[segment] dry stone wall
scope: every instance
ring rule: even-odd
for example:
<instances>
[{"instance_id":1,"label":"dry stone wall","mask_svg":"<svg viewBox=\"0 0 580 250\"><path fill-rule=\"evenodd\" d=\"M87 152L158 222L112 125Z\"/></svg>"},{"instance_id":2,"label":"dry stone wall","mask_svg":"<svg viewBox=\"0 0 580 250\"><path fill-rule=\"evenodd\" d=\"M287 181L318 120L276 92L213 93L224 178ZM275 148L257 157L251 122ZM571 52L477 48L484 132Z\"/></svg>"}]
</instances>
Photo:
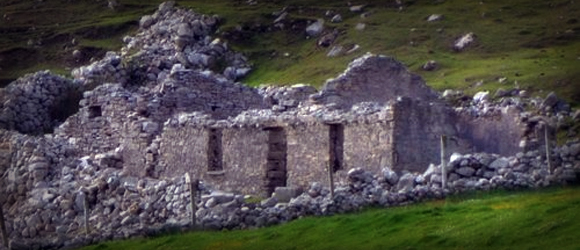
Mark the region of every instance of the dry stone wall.
<instances>
[{"instance_id":1,"label":"dry stone wall","mask_svg":"<svg viewBox=\"0 0 580 250\"><path fill-rule=\"evenodd\" d=\"M55 75L47 71L27 75L11 83L0 91L0 128L18 131L22 133L39 135L45 133L51 133L55 127L64 121L68 116L77 112L78 106L78 102L81 98L82 86L79 84L61 76Z\"/></svg>"}]
</instances>

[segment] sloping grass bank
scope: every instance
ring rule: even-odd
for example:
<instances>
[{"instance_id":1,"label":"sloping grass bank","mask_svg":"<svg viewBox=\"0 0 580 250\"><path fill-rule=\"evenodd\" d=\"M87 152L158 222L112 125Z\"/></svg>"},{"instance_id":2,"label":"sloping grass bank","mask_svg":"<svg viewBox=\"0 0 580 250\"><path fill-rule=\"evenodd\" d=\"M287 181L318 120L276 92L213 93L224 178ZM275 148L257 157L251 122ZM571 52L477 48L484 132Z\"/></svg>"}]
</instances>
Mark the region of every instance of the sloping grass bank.
<instances>
[{"instance_id":1,"label":"sloping grass bank","mask_svg":"<svg viewBox=\"0 0 580 250\"><path fill-rule=\"evenodd\" d=\"M245 53L254 65L254 69L243 82L252 86L264 84L279 85L307 83L319 88L329 78L341 73L350 60L368 52L393 56L422 76L431 87L441 91L450 88L462 90L469 94L482 90L521 88L542 96L552 90L576 106L580 105L580 53L580 2L567 0L540 1L526 0L500 1L407 1L404 8L393 7L393 1L368 0L364 1L352 1L352 4L365 4L364 14L351 12L345 1L319 1L307 0L285 1L259 1L251 5L244 1L218 0L179 0L177 4L200 13L220 15L223 19L219 30L214 36L226 40L234 49ZM63 73L80 62L73 62L72 53L73 49L80 49L91 56L99 57L107 50L119 50L122 36L135 32L141 15L153 13L162 0L122 0L116 10L107 9L107 1L82 0L72 1L36 1L8 0L0 2L0 22L0 84L6 84L25 73L47 68ZM356 44L361 48L351 53L331 58L325 56L330 49L317 46L317 38L307 38L304 29L307 22L325 17L326 33L336 31L340 34L331 46L343 46L346 50ZM455 52L451 47L455 39L469 32L475 33L478 39L463 52ZM289 13L284 28L275 28L273 22L278 17L271 14L286 8ZM431 72L420 69L427 60L437 60L440 69ZM343 21L339 23L330 23L327 10L342 15ZM425 21L430 14L440 14L444 19L434 22ZM75 46L69 44L74 37L80 43ZM363 30L354 29L359 24L366 24Z\"/></svg>"},{"instance_id":2,"label":"sloping grass bank","mask_svg":"<svg viewBox=\"0 0 580 250\"><path fill-rule=\"evenodd\" d=\"M162 236L161 237L104 243L82 248L86 250L107 249L306 249L495 249L580 249L580 187L568 187L536 191L473 193L406 207L384 209L374 208L359 213L320 218L304 218L284 225L254 230L219 232L196 232Z\"/></svg>"}]
</instances>

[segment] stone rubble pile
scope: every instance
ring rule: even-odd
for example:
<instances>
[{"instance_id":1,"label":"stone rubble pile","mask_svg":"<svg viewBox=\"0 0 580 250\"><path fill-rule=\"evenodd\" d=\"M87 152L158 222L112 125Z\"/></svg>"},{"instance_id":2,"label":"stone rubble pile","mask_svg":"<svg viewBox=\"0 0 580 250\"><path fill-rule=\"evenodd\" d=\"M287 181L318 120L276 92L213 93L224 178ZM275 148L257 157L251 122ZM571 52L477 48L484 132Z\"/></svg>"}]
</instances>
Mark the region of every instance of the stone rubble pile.
<instances>
[{"instance_id":1,"label":"stone rubble pile","mask_svg":"<svg viewBox=\"0 0 580 250\"><path fill-rule=\"evenodd\" d=\"M174 65L178 64L187 69L204 71L209 70L220 73L228 79L236 81L251 71L251 66L246 57L230 50L226 42L211 37L212 33L217 29L220 19L217 15L211 16L199 14L187 9L177 8L172 0L161 4L156 12L152 15L147 15L141 18L139 32L133 36L128 36L123 39L125 44L120 53L108 52L104 58L89 65L73 69L72 76L86 85L94 87L94 85L105 82L120 83L124 85L154 86L166 80L170 74Z\"/></svg>"},{"instance_id":2,"label":"stone rubble pile","mask_svg":"<svg viewBox=\"0 0 580 250\"><path fill-rule=\"evenodd\" d=\"M310 95L314 94L318 91L314 87L307 85L297 84L292 86L286 87L282 87L270 86L259 89L259 93L263 96L267 105L272 106L272 109L276 111L285 111L294 108L298 107L302 102L306 102Z\"/></svg>"},{"instance_id":3,"label":"stone rubble pile","mask_svg":"<svg viewBox=\"0 0 580 250\"><path fill-rule=\"evenodd\" d=\"M128 69L122 63L121 57L115 52L110 51L105 54L104 58L89 65L83 66L73 69L71 73L75 81L79 82L88 90L104 83L117 83L126 84L129 79L128 75L129 75Z\"/></svg>"}]
</instances>

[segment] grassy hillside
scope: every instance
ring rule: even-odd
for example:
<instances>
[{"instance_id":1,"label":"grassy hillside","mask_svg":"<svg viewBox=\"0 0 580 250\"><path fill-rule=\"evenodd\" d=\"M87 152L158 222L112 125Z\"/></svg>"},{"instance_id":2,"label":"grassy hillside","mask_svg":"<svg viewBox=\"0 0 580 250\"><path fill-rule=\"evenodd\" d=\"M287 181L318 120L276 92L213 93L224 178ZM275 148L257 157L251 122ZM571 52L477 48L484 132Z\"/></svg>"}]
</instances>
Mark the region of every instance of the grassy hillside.
<instances>
[{"instance_id":1,"label":"grassy hillside","mask_svg":"<svg viewBox=\"0 0 580 250\"><path fill-rule=\"evenodd\" d=\"M124 249L289 249L447 249L580 249L580 214L577 209L580 205L580 186L539 191L528 191L513 193L497 192L490 194L475 193L407 207L384 209L370 209L360 213L320 218L305 218L284 225L254 230L223 232L196 232L170 235L155 238L103 243L83 248L84 250Z\"/></svg>"},{"instance_id":2,"label":"grassy hillside","mask_svg":"<svg viewBox=\"0 0 580 250\"><path fill-rule=\"evenodd\" d=\"M531 0L497 1L463 1L457 0L435 1L404 1L405 7L394 7L394 1L350 1L354 4L367 4L362 13L350 12L347 1L317 1L307 0L285 1L258 1L255 6L241 0L177 0L178 5L190 7L199 13L218 14L225 19L217 35L226 39L235 49L245 52L254 64L256 69L244 80L249 85L308 83L318 87L328 78L340 73L351 59L368 51L393 56L405 63L412 70L422 75L431 86L439 90L450 88L462 89L470 93L483 89L510 88L518 86L541 95L553 90L577 106L580 102L580 3L568 0L535 1ZM160 0L118 0L120 6L113 10L107 9L107 1L84 0L72 1L65 0L35 1L7 0L0 3L0 14L8 16L0 21L0 81L7 82L25 73L44 68L65 72L66 68L87 62L77 62L71 58L72 50L80 49L97 57L107 50L119 48L121 36L135 30L140 16L154 11ZM356 44L361 48L350 54L332 58L325 57L330 49L317 46L315 38L307 39L304 30L306 23L324 17L327 32L335 30L340 34L333 44L349 48ZM462 53L452 50L452 41L469 32L475 32L477 42ZM274 12L279 11L285 6L289 15L283 30L273 26ZM440 69L432 72L421 71L421 65L430 59L440 63ZM340 23L331 23L324 13L329 10L341 14L344 20ZM426 18L432 14L443 14L443 21L427 22ZM365 23L365 30L355 30L357 23ZM67 45L73 38L77 38L79 45ZM501 78L508 78L503 84L497 81Z\"/></svg>"}]
</instances>

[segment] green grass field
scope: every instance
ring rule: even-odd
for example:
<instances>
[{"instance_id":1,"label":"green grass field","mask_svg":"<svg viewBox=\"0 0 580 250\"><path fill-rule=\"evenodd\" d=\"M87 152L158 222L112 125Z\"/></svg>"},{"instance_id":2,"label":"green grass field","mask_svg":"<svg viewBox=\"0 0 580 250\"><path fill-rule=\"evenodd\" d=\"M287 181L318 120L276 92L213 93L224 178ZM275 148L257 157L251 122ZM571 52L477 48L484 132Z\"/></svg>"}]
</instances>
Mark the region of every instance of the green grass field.
<instances>
[{"instance_id":1,"label":"green grass field","mask_svg":"<svg viewBox=\"0 0 580 250\"><path fill-rule=\"evenodd\" d=\"M258 1L258 5L249 5L239 0L179 0L178 4L200 13L220 15L224 19L215 37L226 39L233 48L247 54L256 69L243 81L249 85L307 83L317 87L344 70L349 61L367 52L393 56L424 77L428 84L438 90L450 88L459 89L471 94L481 90L509 89L517 86L544 97L548 91L555 91L576 106L580 104L580 2L567 0L536 1L530 0L498 1L464 1L458 0L436 1L403 1L407 7L400 9L392 7L392 1L369 0L352 4L367 4L364 11L369 14L363 18L360 13L351 13L345 1L280 0ZM82 0L74 1L59 0L38 1L8 0L0 2L0 14L7 14L10 20L0 19L0 81L5 83L27 73L43 68L48 68L62 72L75 65L70 62L71 50L62 49L64 44L76 37L80 44L73 48L102 51L119 49L124 34L135 32L140 16L153 13L161 0L117 0L122 5L115 11L107 9L105 1ZM271 28L275 17L271 14L285 7L289 10L289 20L304 22L324 17L326 10L342 14L344 21L339 23L326 22L327 31L337 30L340 34L334 44L348 47L357 44L361 49L350 54L332 58L325 57L329 49L318 47L314 38L307 39L303 29L292 30L289 26L282 30ZM455 52L452 48L453 41L467 32L475 32L478 41L464 52ZM432 72L421 71L420 66L428 60L437 60L441 66L439 70ZM440 21L430 23L425 20L431 14L441 14L444 18ZM361 31L353 29L357 23L366 23L366 28ZM26 45L29 39L42 41L42 45ZM272 31L257 31L253 27L270 27ZM234 39L237 28L245 39ZM498 83L499 78L507 78L506 83Z\"/></svg>"},{"instance_id":2,"label":"green grass field","mask_svg":"<svg viewBox=\"0 0 580 250\"><path fill-rule=\"evenodd\" d=\"M373 208L357 213L318 218L310 217L297 220L284 225L252 230L213 232L193 232L142 239L103 243L83 248L84 250L113 249L288 249L463 249L580 249L580 186L533 191L477 193L465 194L427 203L396 208Z\"/></svg>"}]
</instances>

